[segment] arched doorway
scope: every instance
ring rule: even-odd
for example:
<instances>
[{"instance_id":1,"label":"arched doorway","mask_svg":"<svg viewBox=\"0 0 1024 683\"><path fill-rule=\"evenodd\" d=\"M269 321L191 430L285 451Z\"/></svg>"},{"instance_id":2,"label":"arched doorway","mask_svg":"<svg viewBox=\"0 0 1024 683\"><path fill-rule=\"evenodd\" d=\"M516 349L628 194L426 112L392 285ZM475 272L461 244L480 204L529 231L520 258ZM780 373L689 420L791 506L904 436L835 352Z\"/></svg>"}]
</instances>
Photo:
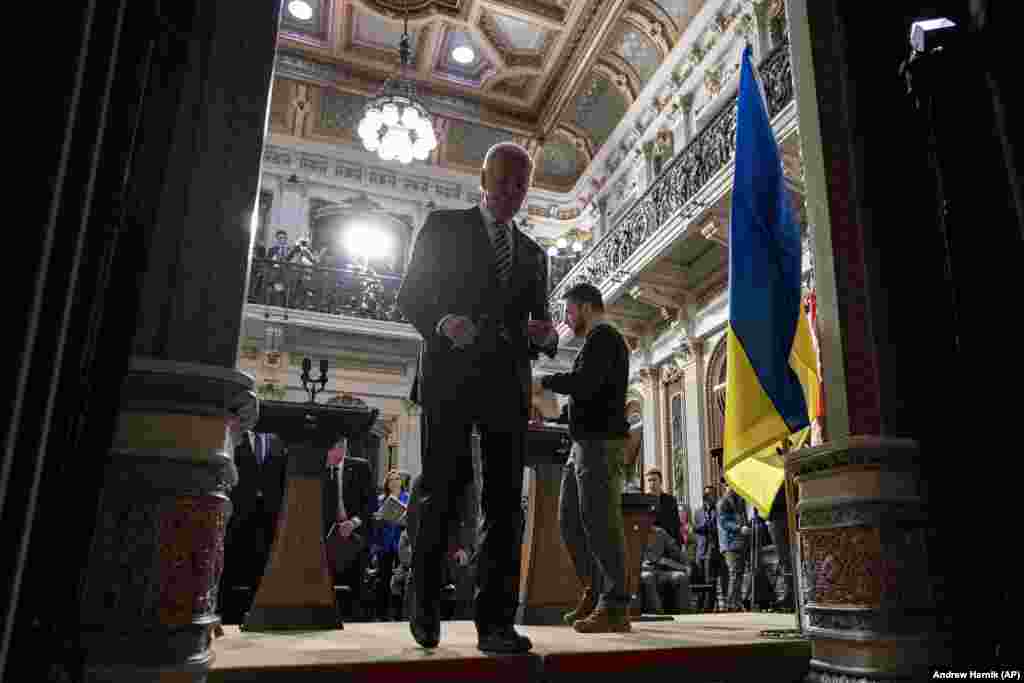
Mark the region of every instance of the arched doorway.
<instances>
[{"instance_id":1,"label":"arched doorway","mask_svg":"<svg viewBox=\"0 0 1024 683\"><path fill-rule=\"evenodd\" d=\"M717 491L723 472L722 462L711 457L712 450L723 447L724 440L726 372L726 337L723 335L716 345L708 364L705 380L705 392L707 423L707 438L704 455L705 482L715 487L718 494L723 492Z\"/></svg>"}]
</instances>

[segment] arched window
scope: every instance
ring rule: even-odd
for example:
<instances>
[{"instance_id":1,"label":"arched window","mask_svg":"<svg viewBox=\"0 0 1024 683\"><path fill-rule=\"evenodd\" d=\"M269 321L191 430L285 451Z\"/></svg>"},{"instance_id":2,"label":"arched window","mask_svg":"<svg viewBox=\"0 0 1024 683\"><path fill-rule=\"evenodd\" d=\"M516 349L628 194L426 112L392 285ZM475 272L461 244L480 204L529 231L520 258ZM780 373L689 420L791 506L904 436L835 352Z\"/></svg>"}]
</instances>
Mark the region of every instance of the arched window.
<instances>
[{"instance_id":1,"label":"arched window","mask_svg":"<svg viewBox=\"0 0 1024 683\"><path fill-rule=\"evenodd\" d=\"M717 344L708 364L705 381L707 425L707 441L704 459L707 476L706 481L717 488L722 475L721 465L710 457L712 449L723 447L724 439L725 405L726 371L726 338L724 335Z\"/></svg>"}]
</instances>

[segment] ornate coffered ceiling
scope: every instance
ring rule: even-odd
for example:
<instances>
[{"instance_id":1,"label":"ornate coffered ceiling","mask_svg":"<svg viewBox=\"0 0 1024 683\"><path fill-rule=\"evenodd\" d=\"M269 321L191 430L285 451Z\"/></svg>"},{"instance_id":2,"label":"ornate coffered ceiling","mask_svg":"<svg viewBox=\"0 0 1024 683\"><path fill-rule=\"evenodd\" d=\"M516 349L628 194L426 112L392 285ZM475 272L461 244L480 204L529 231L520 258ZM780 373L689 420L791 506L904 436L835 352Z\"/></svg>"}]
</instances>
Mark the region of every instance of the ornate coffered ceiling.
<instances>
[{"instance_id":1,"label":"ornate coffered ceiling","mask_svg":"<svg viewBox=\"0 0 1024 683\"><path fill-rule=\"evenodd\" d=\"M560 193L572 189L706 0L408 0L409 29L413 48L412 73L429 108L439 119L441 144L429 163L475 173L486 149L495 142L512 138L527 145L537 156L536 186ZM302 21L283 8L280 32L280 53L272 131L357 143L351 131L363 103L397 67L404 6L402 0L306 0L313 13ZM295 105L295 96L310 100L298 110L314 114L308 122L296 124L296 114L284 112ZM459 46L473 50L469 63L458 63L451 55ZM300 93L305 83L317 92Z\"/></svg>"}]
</instances>

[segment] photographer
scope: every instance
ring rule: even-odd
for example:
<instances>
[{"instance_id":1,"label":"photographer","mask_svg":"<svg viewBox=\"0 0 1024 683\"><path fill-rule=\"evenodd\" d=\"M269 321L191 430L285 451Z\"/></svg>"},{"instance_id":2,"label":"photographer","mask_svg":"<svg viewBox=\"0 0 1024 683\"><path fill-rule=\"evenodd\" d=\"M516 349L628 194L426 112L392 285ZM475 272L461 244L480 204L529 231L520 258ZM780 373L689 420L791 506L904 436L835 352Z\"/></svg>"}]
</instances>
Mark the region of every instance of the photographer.
<instances>
[{"instance_id":1,"label":"photographer","mask_svg":"<svg viewBox=\"0 0 1024 683\"><path fill-rule=\"evenodd\" d=\"M746 524L745 505L743 500L731 487L723 477L722 483L725 492L717 505L719 545L724 556L728 571L729 586L726 598L726 611L743 611L742 598L741 594L747 559L747 540L750 534L750 527Z\"/></svg>"}]
</instances>

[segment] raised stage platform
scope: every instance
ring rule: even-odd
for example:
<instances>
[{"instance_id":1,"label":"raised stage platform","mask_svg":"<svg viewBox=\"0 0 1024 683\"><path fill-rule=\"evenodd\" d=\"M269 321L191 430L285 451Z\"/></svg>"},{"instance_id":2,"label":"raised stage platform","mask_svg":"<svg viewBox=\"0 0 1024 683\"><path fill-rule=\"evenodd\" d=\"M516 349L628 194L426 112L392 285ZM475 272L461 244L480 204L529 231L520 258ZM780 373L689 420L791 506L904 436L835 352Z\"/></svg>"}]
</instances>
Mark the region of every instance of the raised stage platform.
<instances>
[{"instance_id":1,"label":"raised stage platform","mask_svg":"<svg viewBox=\"0 0 1024 683\"><path fill-rule=\"evenodd\" d=\"M810 642L797 638L783 639L761 635L762 630L795 630L795 617L791 614L759 613L677 615L670 621L634 622L632 634L581 635L564 626L517 626L534 641L534 650L526 655L487 656L476 649L475 627L468 621L443 622L441 646L433 651L419 648L412 640L407 623L350 623L343 630L270 634L241 632L237 626L225 626L225 635L214 642L216 656L208 682L359 683L478 682L504 681L549 683L614 681L621 683L684 681L691 683L724 683L728 682L797 683L807 671L810 655Z\"/></svg>"}]
</instances>

